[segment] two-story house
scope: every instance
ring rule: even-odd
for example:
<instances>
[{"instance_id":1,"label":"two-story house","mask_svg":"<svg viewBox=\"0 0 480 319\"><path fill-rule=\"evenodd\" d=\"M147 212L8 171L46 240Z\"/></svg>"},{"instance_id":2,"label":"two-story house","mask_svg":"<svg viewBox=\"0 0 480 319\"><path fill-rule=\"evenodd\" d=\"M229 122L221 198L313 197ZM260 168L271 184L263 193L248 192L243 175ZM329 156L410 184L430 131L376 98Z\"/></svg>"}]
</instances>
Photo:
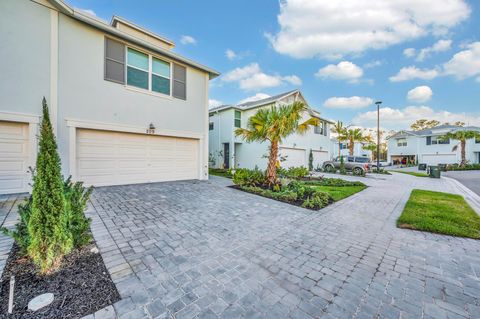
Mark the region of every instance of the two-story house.
<instances>
[{"instance_id":1,"label":"two-story house","mask_svg":"<svg viewBox=\"0 0 480 319\"><path fill-rule=\"evenodd\" d=\"M247 143L240 137L235 136L235 130L242 127L246 127L249 118L262 108L268 108L292 103L296 101L302 101L308 106L306 101L298 89L260 100L236 105L224 105L210 109L209 126L209 148L210 166L220 168L266 168L269 143L263 143L257 142ZM301 166L308 167L309 152L312 151L314 167L321 166L324 161L331 159L330 125L334 123L320 117L318 112L309 107L308 113L303 116L304 121L313 116L320 119L320 125L309 129L305 135L294 134L286 138L280 146L279 151L279 157L282 167L296 167Z\"/></svg>"},{"instance_id":2,"label":"two-story house","mask_svg":"<svg viewBox=\"0 0 480 319\"><path fill-rule=\"evenodd\" d=\"M402 130L393 135L388 138L388 161L395 165L409 163L425 163L429 165L448 164L458 163L461 161L460 146L454 152L454 146L458 145L459 141L455 140L443 139L442 136L449 132L453 132L459 130L475 130L480 131L480 128L471 126L467 127L463 127L452 125L443 125L432 128L419 131L410 131ZM471 139L466 141L466 160L472 163L480 163L480 139Z\"/></svg>"},{"instance_id":3,"label":"two-story house","mask_svg":"<svg viewBox=\"0 0 480 319\"><path fill-rule=\"evenodd\" d=\"M175 53L172 41L116 16L109 23L74 9L61 0L16 0L12 1L0 1L0 193L28 192L30 179L27 167L35 165L42 98L47 100L62 163L62 172L65 176L72 175L74 180L82 180L88 185L112 185L190 179L208 179L208 92L209 80L219 75L216 71Z\"/></svg>"}]
</instances>

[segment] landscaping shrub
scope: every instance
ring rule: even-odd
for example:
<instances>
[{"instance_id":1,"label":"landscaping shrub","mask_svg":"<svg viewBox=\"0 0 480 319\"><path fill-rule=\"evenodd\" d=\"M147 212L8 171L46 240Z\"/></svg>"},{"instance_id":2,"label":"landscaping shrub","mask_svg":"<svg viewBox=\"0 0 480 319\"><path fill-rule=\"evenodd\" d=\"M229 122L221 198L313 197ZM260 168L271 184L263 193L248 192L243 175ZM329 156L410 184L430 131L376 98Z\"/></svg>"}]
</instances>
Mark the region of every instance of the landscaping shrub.
<instances>
[{"instance_id":1,"label":"landscaping shrub","mask_svg":"<svg viewBox=\"0 0 480 319\"><path fill-rule=\"evenodd\" d=\"M301 166L299 167L291 167L287 169L282 168L278 168L277 170L277 174L282 177L297 179L306 177L309 174L309 170L305 167Z\"/></svg>"},{"instance_id":2,"label":"landscaping shrub","mask_svg":"<svg viewBox=\"0 0 480 319\"><path fill-rule=\"evenodd\" d=\"M345 175L347 174L347 171L345 167L344 157L342 156L340 156L340 165L339 170L340 174Z\"/></svg>"},{"instance_id":3,"label":"landscaping shrub","mask_svg":"<svg viewBox=\"0 0 480 319\"><path fill-rule=\"evenodd\" d=\"M476 170L480 170L480 164L466 164L463 166L462 166L458 164L447 164L445 168L446 171L457 171Z\"/></svg>"},{"instance_id":4,"label":"landscaping shrub","mask_svg":"<svg viewBox=\"0 0 480 319\"><path fill-rule=\"evenodd\" d=\"M328 193L320 191L314 191L307 199L306 198L302 204L302 207L306 208L315 209L319 209L324 207L328 205L330 200L330 196Z\"/></svg>"},{"instance_id":5,"label":"landscaping shrub","mask_svg":"<svg viewBox=\"0 0 480 319\"><path fill-rule=\"evenodd\" d=\"M308 166L309 171L313 171L313 154L312 150L310 150L309 155L308 165L309 167Z\"/></svg>"},{"instance_id":6,"label":"landscaping shrub","mask_svg":"<svg viewBox=\"0 0 480 319\"><path fill-rule=\"evenodd\" d=\"M13 232L3 228L2 230L7 234L13 237L23 253L29 256L40 269L40 273L48 273L58 266L63 256L69 253L74 246L85 244L91 239L88 233L90 221L82 214L92 190L85 191L81 183L72 184L69 178L64 183L60 171L60 158L57 151L57 146L49 117L48 106L43 98L43 115L40 132L39 147L35 171L32 171L33 181L33 187L32 194L27 203L19 206L20 221Z\"/></svg>"},{"instance_id":7,"label":"landscaping shrub","mask_svg":"<svg viewBox=\"0 0 480 319\"><path fill-rule=\"evenodd\" d=\"M241 168L236 170L234 175L233 177L233 181L236 185L243 186L259 186L265 184L265 175L263 171L257 168L253 170L248 169L244 168Z\"/></svg>"}]
</instances>

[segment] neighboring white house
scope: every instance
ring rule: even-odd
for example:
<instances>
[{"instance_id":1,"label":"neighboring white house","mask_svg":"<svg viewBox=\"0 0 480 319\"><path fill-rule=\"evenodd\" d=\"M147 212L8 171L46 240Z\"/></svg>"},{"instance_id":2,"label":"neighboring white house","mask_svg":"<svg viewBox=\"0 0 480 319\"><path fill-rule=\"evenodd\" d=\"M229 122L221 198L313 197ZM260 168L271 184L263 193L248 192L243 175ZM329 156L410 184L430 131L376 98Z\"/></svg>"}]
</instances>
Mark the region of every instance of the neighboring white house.
<instances>
[{"instance_id":1,"label":"neighboring white house","mask_svg":"<svg viewBox=\"0 0 480 319\"><path fill-rule=\"evenodd\" d=\"M261 100L235 105L224 105L210 109L209 126L210 131L209 144L210 166L220 168L257 168L266 169L269 142L262 143L258 142L247 143L240 137L236 137L234 132L237 128L246 127L249 118L255 114L259 109L293 103L295 101L301 101L308 105L304 98L298 89ZM292 167L303 166L308 167L308 160L311 149L313 156L313 167L321 166L324 161L331 159L331 155L330 126L331 122L320 117L319 113L309 107L309 113L304 115L303 119L306 120L310 117L316 117L321 120L319 126L310 128L306 134L302 135L294 134L284 140L279 149L279 156L282 167Z\"/></svg>"},{"instance_id":2,"label":"neighboring white house","mask_svg":"<svg viewBox=\"0 0 480 319\"><path fill-rule=\"evenodd\" d=\"M372 159L372 151L363 149L364 146L369 145L369 143L365 143L355 142L354 147L354 151L353 156L357 156L366 157ZM349 143L346 141L342 141L340 144L340 155L344 156L348 156L349 154ZM338 157L339 155L339 143L337 139L336 138L332 138L333 149L332 151L333 157Z\"/></svg>"},{"instance_id":3,"label":"neighboring white house","mask_svg":"<svg viewBox=\"0 0 480 319\"><path fill-rule=\"evenodd\" d=\"M418 131L401 131L393 135L388 138L388 161L394 164L405 164L408 160L412 163L425 163L430 165L459 163L461 160L460 147L453 151L454 146L460 143L456 140L444 140L440 137L449 132L460 130L475 130L480 131L480 127L463 127L451 125L442 125L434 128ZM471 139L466 141L466 160L472 163L480 163L480 139Z\"/></svg>"},{"instance_id":4,"label":"neighboring white house","mask_svg":"<svg viewBox=\"0 0 480 319\"><path fill-rule=\"evenodd\" d=\"M59 0L17 0L12 1L0 1L0 97L0 193L15 193L29 191L30 176L27 171L29 166L34 166L37 149L38 124L40 120L42 97L46 97L62 163L62 174L84 181L87 185L111 185L187 179L208 179L208 92L209 80L217 76L217 72L173 52L174 43L119 17L113 17L110 24L75 9Z\"/></svg>"}]
</instances>

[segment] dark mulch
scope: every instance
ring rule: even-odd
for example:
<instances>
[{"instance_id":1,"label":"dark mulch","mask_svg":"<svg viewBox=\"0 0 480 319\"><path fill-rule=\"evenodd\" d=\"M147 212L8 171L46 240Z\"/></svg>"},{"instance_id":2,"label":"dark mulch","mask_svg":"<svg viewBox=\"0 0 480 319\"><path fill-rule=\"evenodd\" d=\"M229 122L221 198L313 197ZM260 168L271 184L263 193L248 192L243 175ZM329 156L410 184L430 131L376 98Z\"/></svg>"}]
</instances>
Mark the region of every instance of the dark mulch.
<instances>
[{"instance_id":1,"label":"dark mulch","mask_svg":"<svg viewBox=\"0 0 480 319\"><path fill-rule=\"evenodd\" d=\"M66 257L62 264L61 268L51 275L39 276L34 265L24 257L20 255L18 247L14 245L8 259L1 279L0 308L0 318L79 318L92 313L114 303L120 299L119 294L107 271L100 254L90 252L92 245L75 250ZM28 310L28 302L37 295L48 292L53 293L55 298L52 304L33 313ZM14 310L12 315L7 315L8 306L9 283L11 274L15 276Z\"/></svg>"}]
</instances>

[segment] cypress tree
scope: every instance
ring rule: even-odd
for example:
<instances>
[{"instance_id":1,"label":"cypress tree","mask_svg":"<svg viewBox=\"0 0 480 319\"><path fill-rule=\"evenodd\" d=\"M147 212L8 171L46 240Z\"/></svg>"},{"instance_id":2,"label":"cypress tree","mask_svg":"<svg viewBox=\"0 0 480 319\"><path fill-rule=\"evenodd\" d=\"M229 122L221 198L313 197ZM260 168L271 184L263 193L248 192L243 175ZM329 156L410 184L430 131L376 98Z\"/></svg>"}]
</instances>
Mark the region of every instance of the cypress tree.
<instances>
[{"instance_id":1,"label":"cypress tree","mask_svg":"<svg viewBox=\"0 0 480 319\"><path fill-rule=\"evenodd\" d=\"M63 182L61 172L61 164L53 131L49 116L48 108L45 97L42 102L43 110L43 116L40 129L39 150L36 163L36 170L33 182L31 214L28 225L28 232L30 236L30 242L28 248L28 254L40 268L41 273L46 273L50 271L60 264L62 257L72 249L73 245L72 236L67 228L66 203L63 187Z\"/></svg>"}]
</instances>

